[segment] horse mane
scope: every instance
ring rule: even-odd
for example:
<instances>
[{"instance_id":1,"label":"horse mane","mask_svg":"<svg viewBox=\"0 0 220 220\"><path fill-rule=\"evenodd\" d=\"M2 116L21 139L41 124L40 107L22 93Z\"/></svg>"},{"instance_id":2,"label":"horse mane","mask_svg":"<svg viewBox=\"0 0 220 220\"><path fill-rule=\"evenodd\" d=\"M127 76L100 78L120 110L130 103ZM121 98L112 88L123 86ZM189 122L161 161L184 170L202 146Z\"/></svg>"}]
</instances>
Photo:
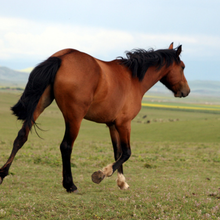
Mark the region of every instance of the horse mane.
<instances>
[{"instance_id":1,"label":"horse mane","mask_svg":"<svg viewBox=\"0 0 220 220\"><path fill-rule=\"evenodd\" d=\"M152 49L147 50L147 51L143 49L137 49L130 51L126 51L126 58L120 57L116 58L120 61L120 64L125 66L129 68L131 70L133 78L134 77L138 77L139 81L142 81L149 67L153 66L157 67L157 70L159 70L165 65L167 67L171 65L175 62L178 64L180 63L180 59L178 55L177 54L177 50L175 49L166 49L156 50L156 51Z\"/></svg>"}]
</instances>

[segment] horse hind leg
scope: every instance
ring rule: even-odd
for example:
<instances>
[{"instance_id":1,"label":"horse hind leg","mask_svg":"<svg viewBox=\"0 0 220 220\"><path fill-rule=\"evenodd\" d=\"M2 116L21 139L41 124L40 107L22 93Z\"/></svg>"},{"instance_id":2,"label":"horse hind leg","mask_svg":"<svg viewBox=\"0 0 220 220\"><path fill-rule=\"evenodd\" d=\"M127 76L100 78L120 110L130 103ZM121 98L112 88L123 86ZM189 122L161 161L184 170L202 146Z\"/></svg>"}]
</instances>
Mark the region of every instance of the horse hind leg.
<instances>
[{"instance_id":1,"label":"horse hind leg","mask_svg":"<svg viewBox=\"0 0 220 220\"><path fill-rule=\"evenodd\" d=\"M4 178L8 175L9 169L14 159L14 158L19 150L25 143L27 141L29 132L34 123L32 120L31 127L27 121L24 121L22 128L19 131L17 136L14 141L12 151L7 161L0 169L0 184L2 183ZM53 96L52 98L50 94L51 93L50 86L48 86L48 87L45 91L41 97L35 110L33 114L33 118L35 122L39 116L48 105L50 105L53 100Z\"/></svg>"},{"instance_id":2,"label":"horse hind leg","mask_svg":"<svg viewBox=\"0 0 220 220\"><path fill-rule=\"evenodd\" d=\"M68 192L77 192L77 188L73 182L72 174L71 169L71 156L73 144L78 134L80 126L82 119L78 119L78 120L71 118L73 119L68 120L68 123L66 119L66 128L64 137L62 142L60 146L61 156L62 156L63 176L63 186L66 190Z\"/></svg>"},{"instance_id":3,"label":"horse hind leg","mask_svg":"<svg viewBox=\"0 0 220 220\"><path fill-rule=\"evenodd\" d=\"M28 126L23 125L18 134L15 140L14 141L13 148L10 156L7 161L0 170L0 184L2 183L4 178L8 175L9 169L13 161L15 156L18 151L24 144L27 140L28 135L29 131L29 130Z\"/></svg>"}]
</instances>

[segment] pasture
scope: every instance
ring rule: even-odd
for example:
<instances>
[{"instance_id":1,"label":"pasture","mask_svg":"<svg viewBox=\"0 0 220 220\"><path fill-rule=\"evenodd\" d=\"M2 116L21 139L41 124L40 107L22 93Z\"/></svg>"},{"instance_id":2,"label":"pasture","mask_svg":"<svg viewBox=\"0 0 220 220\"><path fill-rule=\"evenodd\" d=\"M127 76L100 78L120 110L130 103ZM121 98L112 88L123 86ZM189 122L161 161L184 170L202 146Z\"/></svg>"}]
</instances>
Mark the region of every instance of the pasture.
<instances>
[{"instance_id":1,"label":"pasture","mask_svg":"<svg viewBox=\"0 0 220 220\"><path fill-rule=\"evenodd\" d=\"M124 165L124 174L131 189L124 191L117 188L116 181L117 174L103 180L98 186L91 181L91 174L110 163L114 160L112 147L108 129L105 125L84 120L74 147L72 155L72 169L74 181L78 188L79 192L70 194L62 187L62 175L61 158L59 146L64 134L64 122L61 114L54 101L37 120L38 125L45 131L37 130L42 139L38 137L33 129L28 141L18 153L10 169L10 175L5 178L0 188L0 219L216 219L220 218L220 111L216 111L204 109L200 106L206 105L218 109L218 102L214 106L207 97L208 104L202 98L185 98L185 106L198 106L202 109L186 109L158 108L158 106L144 107L132 123L131 143L132 155ZM20 93L0 92L0 167L5 163L11 151L13 142L21 125L11 113L10 108L19 99ZM167 105L179 105L183 99L175 99L167 94ZM144 103L155 103L165 98L151 97L144 97Z\"/></svg>"}]
</instances>

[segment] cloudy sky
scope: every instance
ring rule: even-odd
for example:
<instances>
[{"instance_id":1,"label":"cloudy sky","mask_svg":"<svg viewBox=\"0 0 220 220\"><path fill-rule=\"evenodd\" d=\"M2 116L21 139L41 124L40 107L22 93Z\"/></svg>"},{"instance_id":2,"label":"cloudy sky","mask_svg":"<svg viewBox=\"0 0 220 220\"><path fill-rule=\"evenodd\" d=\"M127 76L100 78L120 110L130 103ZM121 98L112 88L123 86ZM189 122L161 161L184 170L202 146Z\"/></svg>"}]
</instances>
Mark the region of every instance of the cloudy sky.
<instances>
[{"instance_id":1,"label":"cloudy sky","mask_svg":"<svg viewBox=\"0 0 220 220\"><path fill-rule=\"evenodd\" d=\"M182 1L170 0L92 0L58 0L40 0L36 1L24 0L0 0L0 66L5 66L18 70L34 66L55 52L64 48L74 48L90 54L102 60L110 60L114 59L118 56L124 55L124 51L136 48L142 48L147 49L152 48L156 49L167 48L172 41L176 47L182 43L183 51L181 58L185 63L186 67L185 72L187 79L192 80L216 80L220 81L220 72L219 68L220 60L220 0L186 0Z\"/></svg>"}]
</instances>

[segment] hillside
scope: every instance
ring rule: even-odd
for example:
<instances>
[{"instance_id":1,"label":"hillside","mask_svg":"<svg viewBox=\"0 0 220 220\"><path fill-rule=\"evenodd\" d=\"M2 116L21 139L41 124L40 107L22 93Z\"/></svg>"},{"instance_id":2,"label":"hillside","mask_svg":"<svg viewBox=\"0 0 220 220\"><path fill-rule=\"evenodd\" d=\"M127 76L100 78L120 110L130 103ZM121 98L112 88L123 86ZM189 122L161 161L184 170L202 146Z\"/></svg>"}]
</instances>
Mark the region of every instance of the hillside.
<instances>
[{"instance_id":1,"label":"hillside","mask_svg":"<svg viewBox=\"0 0 220 220\"><path fill-rule=\"evenodd\" d=\"M25 71L25 72L16 71L6 67L1 67L0 65L0 86L24 87L28 79L29 73ZM220 95L220 81L203 81L197 80L195 81L189 81L189 85L191 89L191 95L213 96L215 96L219 97ZM151 94L151 92L156 93L170 93L170 91L163 85L159 82L157 84L152 87L149 91Z\"/></svg>"},{"instance_id":2,"label":"hillside","mask_svg":"<svg viewBox=\"0 0 220 220\"><path fill-rule=\"evenodd\" d=\"M11 86L24 87L28 79L29 74L24 72L16 71L9 68L0 66L0 86Z\"/></svg>"},{"instance_id":3,"label":"hillside","mask_svg":"<svg viewBox=\"0 0 220 220\"><path fill-rule=\"evenodd\" d=\"M197 80L193 81L190 81L188 82L191 90L191 94L190 92L191 96L192 94L198 96L196 95L207 96L220 96L220 81L208 81ZM149 92L158 93L170 93L170 92L164 85L159 82L157 84L152 87L149 91Z\"/></svg>"}]
</instances>

